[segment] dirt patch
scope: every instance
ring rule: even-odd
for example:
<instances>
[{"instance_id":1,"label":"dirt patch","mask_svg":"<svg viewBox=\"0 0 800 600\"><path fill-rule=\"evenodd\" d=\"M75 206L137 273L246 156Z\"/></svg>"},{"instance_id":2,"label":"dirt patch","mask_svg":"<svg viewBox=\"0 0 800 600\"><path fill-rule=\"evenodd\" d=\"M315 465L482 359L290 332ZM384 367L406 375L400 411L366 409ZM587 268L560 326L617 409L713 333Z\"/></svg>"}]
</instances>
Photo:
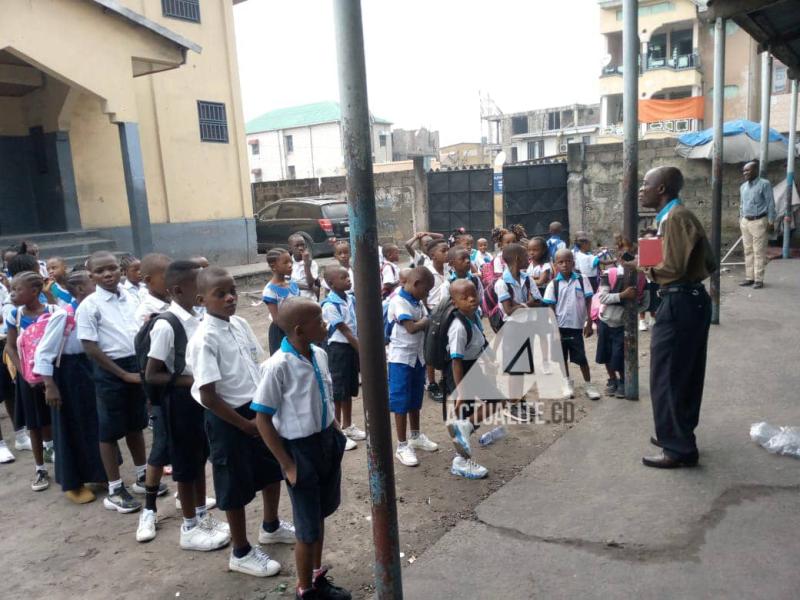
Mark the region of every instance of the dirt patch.
<instances>
[{"instance_id":1,"label":"dirt patch","mask_svg":"<svg viewBox=\"0 0 800 600\"><path fill-rule=\"evenodd\" d=\"M178 548L180 520L172 496L176 486L169 480L170 494L159 501L159 536L148 544L138 544L134 538L139 514L121 515L104 510L100 501L84 506L74 506L64 499L57 485L39 494L28 488L34 469L30 452L16 452L17 462L0 466L0 538L4 552L3 585L4 597L93 598L154 598L245 599L293 597L294 569L292 546L273 546L265 549L284 566L281 575L264 580L226 572L229 550L210 553L185 552ZM480 501L507 482L589 412L591 403L580 397L575 400L575 422L511 426L509 437L490 447L477 449L474 457L491 471L488 479L470 482L450 475L449 468L454 454L441 421L441 406L426 400L423 410L423 431L440 444L439 452L420 455L420 467L408 468L395 463L401 548L406 567L460 520L474 518L473 509ZM354 598L371 598L373 553L365 448L363 441L359 448L344 455L342 507L328 522L325 558L337 583L354 591ZM241 297L239 314L248 320L264 344L267 322L266 310L253 299ZM260 521L260 501L248 506L251 542L255 542ZM133 467L125 448L122 474L129 486L133 477ZM281 501L280 517L291 519L291 507L284 491ZM605 381L604 370L593 364L593 376L600 389ZM354 403L355 422L363 427L363 412L360 402ZM11 426L4 414L0 424L8 440ZM551 403L544 403L543 420L551 420ZM594 357L594 337L587 341L587 356ZM605 398L600 402L623 402ZM209 491L213 489L209 468Z\"/></svg>"}]
</instances>

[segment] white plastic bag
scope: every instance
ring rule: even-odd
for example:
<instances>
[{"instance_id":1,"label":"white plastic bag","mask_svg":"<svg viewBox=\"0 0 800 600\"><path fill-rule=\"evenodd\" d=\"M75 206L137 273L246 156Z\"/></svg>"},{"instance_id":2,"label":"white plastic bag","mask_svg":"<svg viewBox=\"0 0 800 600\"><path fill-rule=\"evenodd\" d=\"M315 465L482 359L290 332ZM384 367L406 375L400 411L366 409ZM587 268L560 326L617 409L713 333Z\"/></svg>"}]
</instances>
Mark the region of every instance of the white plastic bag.
<instances>
[{"instance_id":1,"label":"white plastic bag","mask_svg":"<svg viewBox=\"0 0 800 600\"><path fill-rule=\"evenodd\" d=\"M800 458L800 427L775 427L765 422L756 423L751 426L750 434L751 440L759 444L769 452L779 454Z\"/></svg>"}]
</instances>

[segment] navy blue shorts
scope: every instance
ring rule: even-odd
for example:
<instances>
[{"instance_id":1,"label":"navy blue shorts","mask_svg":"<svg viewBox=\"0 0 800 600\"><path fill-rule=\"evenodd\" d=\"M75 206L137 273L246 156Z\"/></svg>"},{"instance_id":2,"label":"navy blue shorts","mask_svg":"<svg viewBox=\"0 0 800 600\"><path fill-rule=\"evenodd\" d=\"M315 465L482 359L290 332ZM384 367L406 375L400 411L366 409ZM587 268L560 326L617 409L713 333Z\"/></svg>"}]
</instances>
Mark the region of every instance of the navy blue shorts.
<instances>
[{"instance_id":1,"label":"navy blue shorts","mask_svg":"<svg viewBox=\"0 0 800 600\"><path fill-rule=\"evenodd\" d=\"M421 409L425 387L426 377L426 368L418 360L416 366L412 367L402 363L388 363L389 407L391 413L404 414Z\"/></svg>"},{"instance_id":2,"label":"navy blue shorts","mask_svg":"<svg viewBox=\"0 0 800 600\"><path fill-rule=\"evenodd\" d=\"M346 401L358 395L359 389L359 355L349 343L345 344L336 342L328 343L327 353L329 358L328 362L333 384L333 398L334 402Z\"/></svg>"},{"instance_id":3,"label":"navy blue shorts","mask_svg":"<svg viewBox=\"0 0 800 600\"><path fill-rule=\"evenodd\" d=\"M264 443L260 436L251 437L206 409L205 414L205 427L210 447L210 459L213 469L213 478L218 507L224 511L241 509L251 502L257 493L270 484L279 482L284 478L279 464ZM235 409L238 414L250 420L255 418L255 413L247 405Z\"/></svg>"},{"instance_id":4,"label":"navy blue shorts","mask_svg":"<svg viewBox=\"0 0 800 600\"><path fill-rule=\"evenodd\" d=\"M560 338L565 365L568 361L578 365L588 365L588 361L586 356L582 329L559 328Z\"/></svg>"},{"instance_id":5,"label":"navy blue shorts","mask_svg":"<svg viewBox=\"0 0 800 600\"><path fill-rule=\"evenodd\" d=\"M610 327L603 321L599 319L598 326L598 336L596 358L597 363L606 365L615 371L624 374L624 327Z\"/></svg>"},{"instance_id":6,"label":"navy blue shorts","mask_svg":"<svg viewBox=\"0 0 800 600\"><path fill-rule=\"evenodd\" d=\"M172 475L174 482L192 482L201 477L205 477L205 465L209 456L209 445L205 430L205 408L193 398L188 387L176 387L164 398L165 420L167 428L168 449L172 467Z\"/></svg>"},{"instance_id":7,"label":"navy blue shorts","mask_svg":"<svg viewBox=\"0 0 800 600\"><path fill-rule=\"evenodd\" d=\"M340 504L341 466L346 440L344 435L332 425L323 431L304 438L283 441L286 449L296 465L297 478L294 486L287 486L293 510L293 518L297 540L305 543L312 543L318 540L321 534L321 522L335 512Z\"/></svg>"},{"instance_id":8,"label":"navy blue shorts","mask_svg":"<svg viewBox=\"0 0 800 600\"><path fill-rule=\"evenodd\" d=\"M98 417L98 430L100 442L115 442L129 434L141 431L147 426L148 418L144 388L142 384L136 384L126 383L113 374L94 364L94 378ZM128 372L137 373L138 369L135 356L114 360L119 367Z\"/></svg>"},{"instance_id":9,"label":"navy blue shorts","mask_svg":"<svg viewBox=\"0 0 800 600\"><path fill-rule=\"evenodd\" d=\"M15 384L5 364L0 359L0 403L4 402L7 398L13 400L15 397ZM2 356L6 343L4 339L0 341L0 356ZM14 419L14 415L10 416Z\"/></svg>"}]
</instances>

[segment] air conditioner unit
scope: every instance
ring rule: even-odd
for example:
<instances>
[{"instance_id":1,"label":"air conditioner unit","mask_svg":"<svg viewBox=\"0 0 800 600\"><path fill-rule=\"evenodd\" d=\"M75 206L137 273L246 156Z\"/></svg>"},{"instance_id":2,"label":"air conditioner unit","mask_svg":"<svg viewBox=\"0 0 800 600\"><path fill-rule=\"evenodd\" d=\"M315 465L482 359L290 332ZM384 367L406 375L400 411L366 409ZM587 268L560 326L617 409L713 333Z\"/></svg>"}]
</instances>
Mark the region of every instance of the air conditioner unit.
<instances>
[{"instance_id":1,"label":"air conditioner unit","mask_svg":"<svg viewBox=\"0 0 800 600\"><path fill-rule=\"evenodd\" d=\"M563 144L559 144L559 153L564 154L566 154L568 150L568 144L566 143L561 143Z\"/></svg>"}]
</instances>

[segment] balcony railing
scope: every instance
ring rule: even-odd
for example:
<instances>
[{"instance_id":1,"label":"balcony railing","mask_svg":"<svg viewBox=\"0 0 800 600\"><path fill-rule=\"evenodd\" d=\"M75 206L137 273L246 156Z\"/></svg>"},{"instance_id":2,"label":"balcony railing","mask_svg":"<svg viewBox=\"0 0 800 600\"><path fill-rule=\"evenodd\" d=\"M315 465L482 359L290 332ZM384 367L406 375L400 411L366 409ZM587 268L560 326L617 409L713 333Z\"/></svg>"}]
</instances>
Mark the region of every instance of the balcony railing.
<instances>
[{"instance_id":1,"label":"balcony railing","mask_svg":"<svg viewBox=\"0 0 800 600\"><path fill-rule=\"evenodd\" d=\"M665 120L649 123L639 123L639 137L641 138L648 134L663 133L677 135L689 132L694 132L699 130L699 120L688 118L683 119L675 119ZM624 137L623 123L617 123L604 127L600 127L600 136L613 137Z\"/></svg>"},{"instance_id":2,"label":"balcony railing","mask_svg":"<svg viewBox=\"0 0 800 600\"><path fill-rule=\"evenodd\" d=\"M641 68L641 56L639 61L640 69L640 74L647 71L663 69L679 70L694 69L700 67L700 56L696 53L681 55L675 55L670 58L656 58L648 57L645 69ZM601 76L614 76L623 74L623 65L609 65L602 68Z\"/></svg>"}]
</instances>

